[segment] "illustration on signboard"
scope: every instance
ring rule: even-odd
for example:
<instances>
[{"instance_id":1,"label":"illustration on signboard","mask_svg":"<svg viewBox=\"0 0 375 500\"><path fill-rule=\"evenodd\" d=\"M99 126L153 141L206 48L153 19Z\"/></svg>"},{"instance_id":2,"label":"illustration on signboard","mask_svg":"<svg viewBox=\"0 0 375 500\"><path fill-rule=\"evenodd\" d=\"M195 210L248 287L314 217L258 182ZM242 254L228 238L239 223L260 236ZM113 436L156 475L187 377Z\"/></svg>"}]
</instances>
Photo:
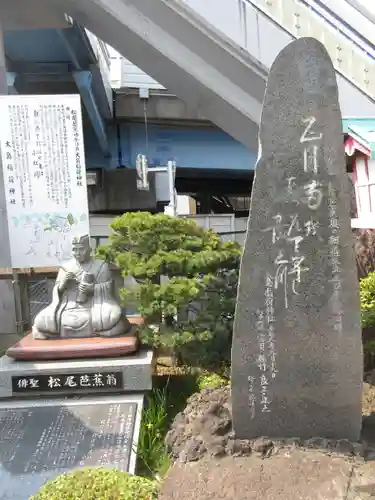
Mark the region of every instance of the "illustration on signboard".
<instances>
[{"instance_id":1,"label":"illustration on signboard","mask_svg":"<svg viewBox=\"0 0 375 500\"><path fill-rule=\"evenodd\" d=\"M17 228L22 227L26 238L25 255L33 255L42 254L51 259L56 259L60 262L70 258L71 248L71 241L74 236L87 221L87 216L84 212L77 218L71 214L57 213L52 214L48 213L43 213L17 217L13 217L13 225Z\"/></svg>"}]
</instances>

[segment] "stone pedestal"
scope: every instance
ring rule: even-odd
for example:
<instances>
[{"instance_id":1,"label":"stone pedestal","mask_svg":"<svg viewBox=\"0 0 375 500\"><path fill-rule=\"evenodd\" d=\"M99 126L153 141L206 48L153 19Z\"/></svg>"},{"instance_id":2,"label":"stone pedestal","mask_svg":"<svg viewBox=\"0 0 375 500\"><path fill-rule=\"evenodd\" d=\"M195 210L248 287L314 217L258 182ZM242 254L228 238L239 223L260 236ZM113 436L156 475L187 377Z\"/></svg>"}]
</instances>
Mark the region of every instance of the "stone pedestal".
<instances>
[{"instance_id":1,"label":"stone pedestal","mask_svg":"<svg viewBox=\"0 0 375 500\"><path fill-rule=\"evenodd\" d=\"M117 357L131 354L137 351L139 344L137 334L137 327L133 325L133 331L131 336L125 336L108 338L98 337L69 339L59 338L52 340L44 340L34 339L31 333L9 348L6 353L10 358L17 360L30 361L87 358Z\"/></svg>"},{"instance_id":2,"label":"stone pedestal","mask_svg":"<svg viewBox=\"0 0 375 500\"><path fill-rule=\"evenodd\" d=\"M37 493L44 483L62 474L84 467L113 467L132 474L135 472L136 456L144 394L152 389L153 351L141 348L138 352L125 356L119 356L125 338L112 339L91 339L56 341L56 347L61 342L63 353L70 349L73 356L77 353L77 344L99 342L91 354L112 341L113 357L93 357L85 359L19 361L5 355L0 360L0 500L11 498L26 500ZM24 339L24 343L13 349L29 347L30 339ZM52 341L39 341L41 351L45 342L49 345Z\"/></svg>"},{"instance_id":3,"label":"stone pedestal","mask_svg":"<svg viewBox=\"0 0 375 500\"><path fill-rule=\"evenodd\" d=\"M0 359L0 398L31 397L41 396L46 397L54 396L85 395L96 393L129 393L150 391L152 387L153 355L153 350L141 349L136 353L128 356L118 357L45 361L17 361L6 355Z\"/></svg>"},{"instance_id":4,"label":"stone pedestal","mask_svg":"<svg viewBox=\"0 0 375 500\"><path fill-rule=\"evenodd\" d=\"M70 398L37 399L18 401L0 401L0 500L14 499L25 500L36 494L44 483L72 470L84 467L110 467L134 474L136 464L136 449L138 440L143 402L143 395L104 395L100 397Z\"/></svg>"}]
</instances>

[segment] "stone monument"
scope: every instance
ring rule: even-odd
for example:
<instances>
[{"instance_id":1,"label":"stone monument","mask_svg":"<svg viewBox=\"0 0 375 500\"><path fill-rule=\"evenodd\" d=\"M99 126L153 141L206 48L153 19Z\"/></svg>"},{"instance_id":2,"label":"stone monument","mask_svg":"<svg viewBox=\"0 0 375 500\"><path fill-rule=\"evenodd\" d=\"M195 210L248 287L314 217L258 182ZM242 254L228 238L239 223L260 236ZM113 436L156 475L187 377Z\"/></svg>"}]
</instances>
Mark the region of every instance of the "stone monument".
<instances>
[{"instance_id":1,"label":"stone monument","mask_svg":"<svg viewBox=\"0 0 375 500\"><path fill-rule=\"evenodd\" d=\"M337 84L333 66L325 47L313 38L300 38L281 51L270 70L260 125L260 151L253 188L247 234L241 265L232 352L232 396L234 433L240 439L251 439L259 436L307 438L317 436L324 438L358 440L361 428L361 401L363 368L358 285L350 224L350 194L346 171Z\"/></svg>"},{"instance_id":2,"label":"stone monument","mask_svg":"<svg viewBox=\"0 0 375 500\"><path fill-rule=\"evenodd\" d=\"M112 273L107 263L92 257L89 236L85 236L73 238L72 247L73 258L61 266L53 290L51 304L39 312L35 318L31 334L10 348L7 353L11 357L18 359L56 359L78 357L97 356L114 354L126 354L136 351L138 344L136 332L136 325L132 325L123 313L114 296Z\"/></svg>"}]
</instances>

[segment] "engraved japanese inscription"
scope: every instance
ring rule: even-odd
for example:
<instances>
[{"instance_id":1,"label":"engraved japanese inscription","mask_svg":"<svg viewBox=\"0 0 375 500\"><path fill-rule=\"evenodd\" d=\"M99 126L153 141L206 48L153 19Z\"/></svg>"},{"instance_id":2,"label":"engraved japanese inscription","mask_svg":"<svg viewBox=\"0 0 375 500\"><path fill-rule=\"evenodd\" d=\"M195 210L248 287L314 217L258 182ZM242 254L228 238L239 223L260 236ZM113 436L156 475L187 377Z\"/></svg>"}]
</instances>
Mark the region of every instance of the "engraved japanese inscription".
<instances>
[{"instance_id":1,"label":"engraved japanese inscription","mask_svg":"<svg viewBox=\"0 0 375 500\"><path fill-rule=\"evenodd\" d=\"M12 392L49 392L73 390L82 390L93 389L98 390L123 389L123 376L122 372L98 372L94 373L82 373L43 375L38 374L26 376L12 376Z\"/></svg>"},{"instance_id":2,"label":"engraved japanese inscription","mask_svg":"<svg viewBox=\"0 0 375 500\"><path fill-rule=\"evenodd\" d=\"M0 108L2 119L0 125L0 153L4 171L4 183L7 208L11 255L13 267L34 267L55 266L69 258L72 238L80 234L86 234L89 230L89 224L80 96L76 95L68 95L60 96L57 103L54 95L37 96L17 95L15 96L0 96Z\"/></svg>"}]
</instances>

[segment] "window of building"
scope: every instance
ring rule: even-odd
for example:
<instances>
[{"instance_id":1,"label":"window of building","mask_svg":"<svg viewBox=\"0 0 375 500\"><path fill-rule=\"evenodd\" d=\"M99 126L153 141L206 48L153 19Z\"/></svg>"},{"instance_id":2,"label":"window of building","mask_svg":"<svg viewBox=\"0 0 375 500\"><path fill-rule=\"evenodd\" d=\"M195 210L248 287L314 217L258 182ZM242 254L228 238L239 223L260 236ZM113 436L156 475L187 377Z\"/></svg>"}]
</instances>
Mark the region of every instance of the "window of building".
<instances>
[{"instance_id":1,"label":"window of building","mask_svg":"<svg viewBox=\"0 0 375 500\"><path fill-rule=\"evenodd\" d=\"M375 160L371 160L364 156L357 156L354 161L353 168L353 179L355 190L357 206L357 218L367 217L371 215L375 216Z\"/></svg>"}]
</instances>

